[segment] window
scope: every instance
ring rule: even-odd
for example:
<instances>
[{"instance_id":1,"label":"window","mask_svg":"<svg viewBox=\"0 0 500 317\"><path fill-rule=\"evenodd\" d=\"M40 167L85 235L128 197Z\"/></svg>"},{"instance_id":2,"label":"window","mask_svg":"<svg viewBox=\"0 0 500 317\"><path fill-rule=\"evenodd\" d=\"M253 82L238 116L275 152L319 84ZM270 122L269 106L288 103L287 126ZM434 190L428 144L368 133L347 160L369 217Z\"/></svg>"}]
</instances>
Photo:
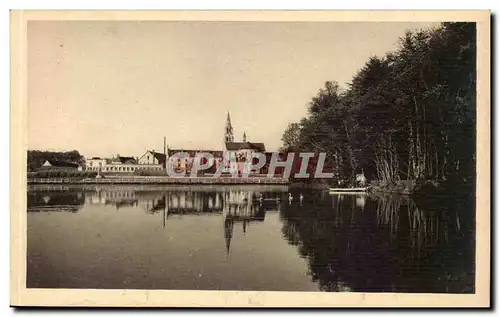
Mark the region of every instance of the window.
<instances>
[{"instance_id":1,"label":"window","mask_svg":"<svg viewBox=\"0 0 500 317\"><path fill-rule=\"evenodd\" d=\"M93 166L93 162L91 161L89 164L90 168L91 167Z\"/></svg>"}]
</instances>

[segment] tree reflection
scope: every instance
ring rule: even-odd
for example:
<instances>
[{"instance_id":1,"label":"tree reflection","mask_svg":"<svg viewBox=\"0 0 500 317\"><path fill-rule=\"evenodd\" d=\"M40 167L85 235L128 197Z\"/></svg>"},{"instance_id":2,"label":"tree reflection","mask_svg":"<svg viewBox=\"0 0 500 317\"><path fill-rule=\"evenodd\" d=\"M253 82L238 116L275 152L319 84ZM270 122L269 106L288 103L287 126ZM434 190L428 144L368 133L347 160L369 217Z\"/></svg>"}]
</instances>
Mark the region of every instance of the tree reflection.
<instances>
[{"instance_id":1,"label":"tree reflection","mask_svg":"<svg viewBox=\"0 0 500 317\"><path fill-rule=\"evenodd\" d=\"M434 204L420 205L406 196L383 196L379 197L355 195L332 195L329 199L321 198L319 194L311 192L312 198L302 204L281 205L281 217L283 224L282 233L291 245L296 245L301 256L308 260L311 278L325 291L394 292L448 292L469 293L474 292L474 218L470 212L474 207L470 201L452 202L443 203L439 198L435 198Z\"/></svg>"}]
</instances>

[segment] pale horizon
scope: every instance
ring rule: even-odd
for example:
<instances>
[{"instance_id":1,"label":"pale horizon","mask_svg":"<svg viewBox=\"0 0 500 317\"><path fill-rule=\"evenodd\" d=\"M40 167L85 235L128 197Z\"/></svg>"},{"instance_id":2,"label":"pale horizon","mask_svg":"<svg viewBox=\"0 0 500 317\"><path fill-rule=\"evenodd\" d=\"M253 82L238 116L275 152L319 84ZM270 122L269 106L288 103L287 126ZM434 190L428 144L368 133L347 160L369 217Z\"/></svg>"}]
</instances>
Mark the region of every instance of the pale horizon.
<instances>
[{"instance_id":1,"label":"pale horizon","mask_svg":"<svg viewBox=\"0 0 500 317\"><path fill-rule=\"evenodd\" d=\"M276 151L280 147L282 134L289 123L296 122L306 114L308 102L328 80L335 81L345 88L355 74L372 55L382 56L395 49L399 38L408 29L428 28L438 23L364 22L199 22L81 21L28 21L28 149L63 151L77 150L87 158L95 156L108 157L118 154L125 156L140 156L147 150L163 151L163 136L170 148L213 150L222 150L226 114L230 112L235 140L240 142L245 131L248 142L264 142L267 151Z\"/></svg>"}]
</instances>

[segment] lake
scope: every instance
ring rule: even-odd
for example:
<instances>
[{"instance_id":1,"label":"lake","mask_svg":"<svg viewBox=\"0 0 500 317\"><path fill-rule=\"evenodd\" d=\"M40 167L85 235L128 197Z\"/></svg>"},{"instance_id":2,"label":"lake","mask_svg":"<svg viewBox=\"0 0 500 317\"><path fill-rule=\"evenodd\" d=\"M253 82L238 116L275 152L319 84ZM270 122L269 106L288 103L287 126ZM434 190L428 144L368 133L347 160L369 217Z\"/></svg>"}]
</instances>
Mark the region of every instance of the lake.
<instances>
[{"instance_id":1,"label":"lake","mask_svg":"<svg viewBox=\"0 0 500 317\"><path fill-rule=\"evenodd\" d=\"M428 197L415 201L406 196L354 194L333 194L319 190L293 189L277 186L147 186L51 186L37 185L28 187L27 234L27 288L153 289L359 292L475 293L475 202L471 196L458 198Z\"/></svg>"}]
</instances>

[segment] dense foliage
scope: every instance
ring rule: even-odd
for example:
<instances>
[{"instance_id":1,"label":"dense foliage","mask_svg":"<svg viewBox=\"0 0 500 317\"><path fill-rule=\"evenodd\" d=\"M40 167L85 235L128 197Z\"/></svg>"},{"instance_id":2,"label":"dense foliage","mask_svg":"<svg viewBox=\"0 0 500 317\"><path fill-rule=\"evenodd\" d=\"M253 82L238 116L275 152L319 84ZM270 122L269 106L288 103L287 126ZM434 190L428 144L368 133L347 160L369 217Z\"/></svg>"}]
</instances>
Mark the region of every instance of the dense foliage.
<instances>
[{"instance_id":1,"label":"dense foliage","mask_svg":"<svg viewBox=\"0 0 500 317\"><path fill-rule=\"evenodd\" d=\"M475 176L476 74L476 32L475 23L443 23L439 28L408 32L401 38L397 49L383 57L371 57L364 66L354 77L348 89L342 90L336 82L328 81L309 104L307 116L299 122L290 124L283 135L283 151L327 152L326 166L335 172L337 180L352 182L356 174L363 172L369 180L376 179L386 183L396 182L402 179L421 180L425 179L444 180L457 180L471 184Z\"/></svg>"},{"instance_id":2,"label":"dense foliage","mask_svg":"<svg viewBox=\"0 0 500 317\"><path fill-rule=\"evenodd\" d=\"M46 162L44 161L50 160L75 163L80 165L84 165L84 157L76 150L65 152L40 151L40 150L28 150L27 161L28 171L34 171L42 166Z\"/></svg>"}]
</instances>

